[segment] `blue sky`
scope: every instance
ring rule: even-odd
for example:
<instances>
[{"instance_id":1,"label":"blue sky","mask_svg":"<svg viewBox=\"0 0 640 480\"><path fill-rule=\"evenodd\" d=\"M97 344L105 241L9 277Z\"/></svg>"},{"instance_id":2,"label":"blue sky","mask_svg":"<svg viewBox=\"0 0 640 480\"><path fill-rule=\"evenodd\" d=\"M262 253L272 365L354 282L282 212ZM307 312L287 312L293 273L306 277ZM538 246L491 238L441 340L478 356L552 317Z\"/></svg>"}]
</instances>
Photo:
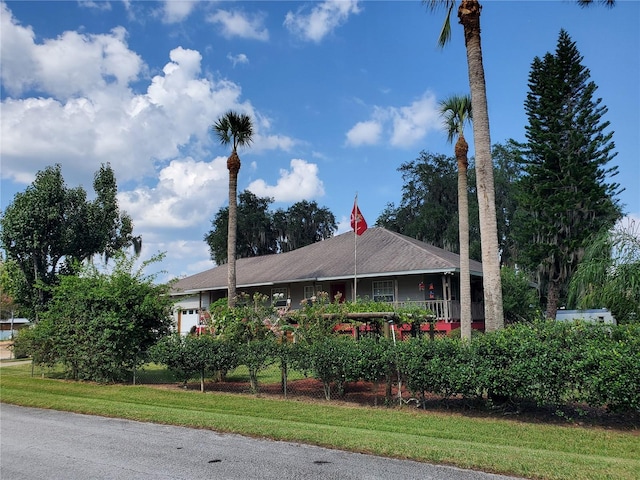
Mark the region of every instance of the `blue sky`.
<instances>
[{"instance_id":1,"label":"blue sky","mask_svg":"<svg viewBox=\"0 0 640 480\"><path fill-rule=\"evenodd\" d=\"M67 185L92 191L92 177L102 163L110 162L118 178L120 207L133 216L136 234L142 234L144 259L159 251L168 253L161 266L168 278L196 273L214 265L203 239L216 212L227 203L227 151L210 133L209 127L229 108L252 115L257 132L251 148L240 151L239 192L245 189L276 199L273 208L285 208L300 200L313 200L333 211L342 231L346 231L356 191L363 214L371 226L389 202L400 202L402 179L397 167L418 157L421 150L450 154L437 112L438 102L453 94L469 92L462 27L453 20L453 40L443 51L435 45L445 12L430 13L419 1L230 2L184 1L127 1L10 1L0 3L1 59L1 206L6 206L44 167L60 162ZM524 139L526 83L533 58L554 51L561 27L575 40L606 107L618 154L614 161L621 171L616 179L626 190L620 197L627 215L640 221L640 73L640 2L622 0L611 10L598 5L583 10L572 1L484 1L481 22L492 143Z\"/></svg>"}]
</instances>

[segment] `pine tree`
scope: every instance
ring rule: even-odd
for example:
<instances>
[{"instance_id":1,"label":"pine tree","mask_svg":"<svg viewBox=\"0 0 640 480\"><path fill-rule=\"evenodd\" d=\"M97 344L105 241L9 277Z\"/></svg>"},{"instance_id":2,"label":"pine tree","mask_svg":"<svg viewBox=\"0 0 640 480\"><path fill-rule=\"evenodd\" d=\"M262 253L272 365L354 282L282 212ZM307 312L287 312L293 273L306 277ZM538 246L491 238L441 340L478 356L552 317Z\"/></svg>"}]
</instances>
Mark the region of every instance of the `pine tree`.
<instances>
[{"instance_id":1,"label":"pine tree","mask_svg":"<svg viewBox=\"0 0 640 480\"><path fill-rule=\"evenodd\" d=\"M593 97L597 87L590 79L590 72L582 63L583 58L566 31L561 30L555 54L547 53L543 59L536 57L532 64L529 79L529 91L524 105L528 118L523 164L524 175L520 181L515 233L518 246L520 264L537 273L538 281L542 296L547 296L546 318L554 318L558 306L566 292L567 285L582 257L590 237L605 229L610 229L621 216L621 209L616 197L619 192L619 185L609 181L617 172L617 167L606 167L616 154L608 121L602 121L608 109Z\"/></svg>"}]
</instances>

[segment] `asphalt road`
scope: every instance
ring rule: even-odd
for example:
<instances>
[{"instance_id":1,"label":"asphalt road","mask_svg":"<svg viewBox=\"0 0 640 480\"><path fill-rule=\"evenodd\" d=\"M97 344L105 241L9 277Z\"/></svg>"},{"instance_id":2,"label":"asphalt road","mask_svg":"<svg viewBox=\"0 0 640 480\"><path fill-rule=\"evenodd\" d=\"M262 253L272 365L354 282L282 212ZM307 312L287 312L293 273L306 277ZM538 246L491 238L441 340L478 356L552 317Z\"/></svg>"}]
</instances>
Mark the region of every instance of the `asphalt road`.
<instances>
[{"instance_id":1,"label":"asphalt road","mask_svg":"<svg viewBox=\"0 0 640 480\"><path fill-rule=\"evenodd\" d=\"M292 443L256 439L210 431L130 421L0 404L0 479L5 480L57 480L121 479L126 480L150 479L157 480L238 479L353 480L428 479L449 480L505 480L511 478L455 468L346 452Z\"/></svg>"}]
</instances>

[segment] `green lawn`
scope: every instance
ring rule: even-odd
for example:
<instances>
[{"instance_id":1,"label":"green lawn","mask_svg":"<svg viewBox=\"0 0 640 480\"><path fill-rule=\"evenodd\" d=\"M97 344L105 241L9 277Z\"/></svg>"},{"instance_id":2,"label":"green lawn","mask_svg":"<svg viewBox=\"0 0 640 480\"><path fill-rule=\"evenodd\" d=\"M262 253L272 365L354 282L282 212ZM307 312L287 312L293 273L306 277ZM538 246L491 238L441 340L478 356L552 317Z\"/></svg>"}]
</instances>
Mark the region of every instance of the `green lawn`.
<instances>
[{"instance_id":1,"label":"green lawn","mask_svg":"<svg viewBox=\"0 0 640 480\"><path fill-rule=\"evenodd\" d=\"M286 400L220 393L206 393L176 388L166 389L148 386L99 385L64 381L40 375L40 370L31 378L31 365L14 365L0 368L0 401L7 403L208 429L254 436L307 443L340 449L456 466L529 478L560 479L595 479L638 480L640 470L640 432L572 426L544 425L504 419L472 417L457 413L425 412L410 408L379 408L348 406L321 401L310 403L297 400ZM141 373L159 379L164 373L150 368Z\"/></svg>"}]
</instances>

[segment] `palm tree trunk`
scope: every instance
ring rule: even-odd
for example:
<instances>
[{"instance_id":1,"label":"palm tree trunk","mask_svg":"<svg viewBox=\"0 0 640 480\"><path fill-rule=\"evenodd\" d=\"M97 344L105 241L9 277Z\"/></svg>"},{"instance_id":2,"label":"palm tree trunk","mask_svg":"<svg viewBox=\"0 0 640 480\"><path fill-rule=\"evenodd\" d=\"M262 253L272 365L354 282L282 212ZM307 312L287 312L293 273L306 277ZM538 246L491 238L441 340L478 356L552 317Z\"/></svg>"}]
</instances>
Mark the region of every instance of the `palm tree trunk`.
<instances>
[{"instance_id":1,"label":"palm tree trunk","mask_svg":"<svg viewBox=\"0 0 640 480\"><path fill-rule=\"evenodd\" d=\"M237 182L240 162L235 150L231 155L228 161L229 177L229 208L227 250L228 272L228 307L234 307L236 302L236 252L237 230Z\"/></svg>"},{"instance_id":2,"label":"palm tree trunk","mask_svg":"<svg viewBox=\"0 0 640 480\"><path fill-rule=\"evenodd\" d=\"M458 159L458 200L459 222L460 266L460 303L461 338L471 341L471 325L472 321L471 310L470 262L469 261L469 219L467 177L467 170L468 164L467 155L468 147L464 137L460 136L457 143L462 145L461 152L456 144L456 156Z\"/></svg>"},{"instance_id":3,"label":"palm tree trunk","mask_svg":"<svg viewBox=\"0 0 640 480\"><path fill-rule=\"evenodd\" d=\"M549 281L547 289L547 305L545 314L545 318L551 320L555 320L557 312L558 307L559 295L559 286L557 282L552 279Z\"/></svg>"},{"instance_id":4,"label":"palm tree trunk","mask_svg":"<svg viewBox=\"0 0 640 480\"><path fill-rule=\"evenodd\" d=\"M477 0L462 0L458 12L459 19L464 29L472 104L474 141L476 156L476 170L482 254L484 294L485 326L486 331L493 331L504 327L496 214L495 203L495 193L487 101L486 94L486 87L482 57L480 30L480 16L481 6Z\"/></svg>"}]
</instances>

